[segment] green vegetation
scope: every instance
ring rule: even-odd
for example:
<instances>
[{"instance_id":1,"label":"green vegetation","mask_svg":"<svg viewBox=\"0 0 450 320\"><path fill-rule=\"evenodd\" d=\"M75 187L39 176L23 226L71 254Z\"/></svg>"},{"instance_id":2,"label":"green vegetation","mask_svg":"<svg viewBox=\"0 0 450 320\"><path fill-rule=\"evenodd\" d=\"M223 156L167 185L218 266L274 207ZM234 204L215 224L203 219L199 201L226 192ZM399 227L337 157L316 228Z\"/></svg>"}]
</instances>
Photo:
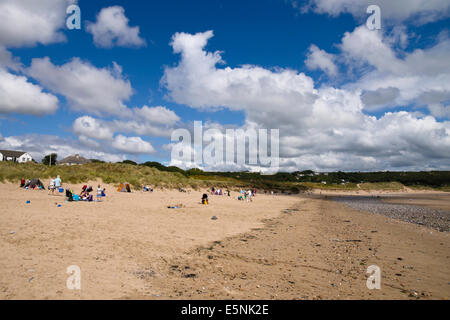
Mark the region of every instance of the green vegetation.
<instances>
[{"instance_id":1,"label":"green vegetation","mask_svg":"<svg viewBox=\"0 0 450 320\"><path fill-rule=\"evenodd\" d=\"M57 159L57 155L56 153L52 153L48 155L47 155L42 159L42 163L45 165L56 165Z\"/></svg>"},{"instance_id":2,"label":"green vegetation","mask_svg":"<svg viewBox=\"0 0 450 320\"><path fill-rule=\"evenodd\" d=\"M410 172L346 172L316 173L310 170L289 173L281 172L271 175L267 175L251 172L208 172L197 169L184 170L173 166L165 166L157 162L146 162L138 165L134 161L126 160L120 163L107 163L96 160L88 164L75 166L47 166L43 164L31 163L20 164L9 162L0 162L0 181L6 181L16 182L22 179L35 178L46 179L60 175L64 181L71 183L80 183L100 179L105 183L117 184L123 182L128 182L135 188L139 188L144 184L149 184L155 187L168 188L183 188L217 187L233 189L244 188L256 188L260 190L272 190L278 192L298 193L313 188L328 190L400 190L405 186L416 189L426 188L450 191L450 171Z\"/></svg>"},{"instance_id":3,"label":"green vegetation","mask_svg":"<svg viewBox=\"0 0 450 320\"><path fill-rule=\"evenodd\" d=\"M46 179L60 175L66 183L80 183L100 179L105 183L118 184L122 182L128 182L135 188L139 188L144 184L151 184L152 186L164 188L175 188L184 187L199 188L198 182L181 174L177 173L162 172L154 168L150 168L145 166L136 166L131 164L115 163L91 163L82 165L68 166L64 165L48 166L42 164L30 163L21 164L10 162L0 162L0 181L5 181L16 182L25 179L35 178Z\"/></svg>"},{"instance_id":4,"label":"green vegetation","mask_svg":"<svg viewBox=\"0 0 450 320\"><path fill-rule=\"evenodd\" d=\"M137 165L137 163L131 160L125 160L120 163L122 163L126 164Z\"/></svg>"}]
</instances>

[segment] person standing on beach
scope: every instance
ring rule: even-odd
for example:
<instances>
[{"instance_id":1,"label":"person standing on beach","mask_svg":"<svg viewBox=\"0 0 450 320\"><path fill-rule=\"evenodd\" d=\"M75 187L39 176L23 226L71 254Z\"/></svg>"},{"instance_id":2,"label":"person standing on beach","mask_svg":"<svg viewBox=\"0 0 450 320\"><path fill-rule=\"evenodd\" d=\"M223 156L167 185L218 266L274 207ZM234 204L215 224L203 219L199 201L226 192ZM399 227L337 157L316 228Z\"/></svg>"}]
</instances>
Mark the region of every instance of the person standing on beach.
<instances>
[{"instance_id":1,"label":"person standing on beach","mask_svg":"<svg viewBox=\"0 0 450 320\"><path fill-rule=\"evenodd\" d=\"M97 197L97 201L100 201L102 197L102 194L103 190L101 189L101 185L98 185L96 199Z\"/></svg>"},{"instance_id":2,"label":"person standing on beach","mask_svg":"<svg viewBox=\"0 0 450 320\"><path fill-rule=\"evenodd\" d=\"M247 201L253 202L251 201L253 201L252 198L253 194L252 196L252 190L248 190L248 196Z\"/></svg>"},{"instance_id":3,"label":"person standing on beach","mask_svg":"<svg viewBox=\"0 0 450 320\"><path fill-rule=\"evenodd\" d=\"M54 189L59 189L61 187L62 183L61 179L59 175L57 175L57 177L54 181Z\"/></svg>"},{"instance_id":4,"label":"person standing on beach","mask_svg":"<svg viewBox=\"0 0 450 320\"><path fill-rule=\"evenodd\" d=\"M49 195L51 190L52 195L53 193L54 195L55 185L55 180L53 179L51 179L49 185Z\"/></svg>"}]
</instances>

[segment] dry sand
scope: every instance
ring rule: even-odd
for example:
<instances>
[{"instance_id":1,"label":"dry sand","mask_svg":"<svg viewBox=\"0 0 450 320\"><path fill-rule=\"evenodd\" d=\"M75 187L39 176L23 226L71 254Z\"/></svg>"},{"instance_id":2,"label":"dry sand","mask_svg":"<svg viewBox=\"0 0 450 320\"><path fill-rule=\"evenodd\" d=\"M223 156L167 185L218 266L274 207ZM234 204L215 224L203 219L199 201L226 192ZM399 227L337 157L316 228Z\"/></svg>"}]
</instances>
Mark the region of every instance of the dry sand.
<instances>
[{"instance_id":1,"label":"dry sand","mask_svg":"<svg viewBox=\"0 0 450 320\"><path fill-rule=\"evenodd\" d=\"M210 206L200 206L201 191L186 193L167 191L118 193L113 186L106 186L108 195L103 203L64 203L64 197L48 195L46 191L28 191L11 184L0 184L0 198L2 206L0 213L0 299L107 299L111 298L134 299L264 299L441 299L450 297L450 234L378 215L355 211L335 202L304 197L257 195L251 203L236 200L237 193L232 193L232 197L210 195ZM368 290L366 286L366 268L374 263L382 269L381 290ZM81 290L69 290L66 286L66 267L77 264L81 269ZM180 209L167 209L168 205L180 204L185 206ZM81 186L71 186L78 191Z\"/></svg>"}]
</instances>

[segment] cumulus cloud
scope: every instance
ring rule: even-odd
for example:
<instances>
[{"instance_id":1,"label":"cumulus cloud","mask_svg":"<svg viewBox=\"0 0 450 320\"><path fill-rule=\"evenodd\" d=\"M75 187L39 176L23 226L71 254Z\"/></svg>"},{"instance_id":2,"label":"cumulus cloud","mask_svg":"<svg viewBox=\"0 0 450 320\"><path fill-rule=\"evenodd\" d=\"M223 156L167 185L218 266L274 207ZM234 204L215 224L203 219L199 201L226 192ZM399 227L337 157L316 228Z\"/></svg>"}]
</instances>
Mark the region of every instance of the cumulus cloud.
<instances>
[{"instance_id":1,"label":"cumulus cloud","mask_svg":"<svg viewBox=\"0 0 450 320\"><path fill-rule=\"evenodd\" d=\"M357 88L369 92L362 97L369 111L375 103L381 106L406 106L412 104L416 104L421 101L434 104L448 100L450 96L450 61L448 52L450 52L450 39L444 34L439 37L434 45L423 49L418 48L408 53L398 54L393 48L394 44L381 31L371 31L361 25L352 32L346 32L339 47L342 51L342 58L348 66L360 66L363 71L360 78L347 86L351 88ZM435 100L429 100L434 96ZM439 95L442 99L436 99Z\"/></svg>"},{"instance_id":2,"label":"cumulus cloud","mask_svg":"<svg viewBox=\"0 0 450 320\"><path fill-rule=\"evenodd\" d=\"M85 138L89 138L101 140L112 140L114 132L112 131L110 127L98 120L89 116L84 116L76 119L73 124L73 132L81 138L87 141Z\"/></svg>"},{"instance_id":3,"label":"cumulus cloud","mask_svg":"<svg viewBox=\"0 0 450 320\"><path fill-rule=\"evenodd\" d=\"M18 58L14 57L13 56L10 51L9 51L4 47L0 46L0 68L5 69L10 69L16 71L20 70L21 64Z\"/></svg>"},{"instance_id":4,"label":"cumulus cloud","mask_svg":"<svg viewBox=\"0 0 450 320\"><path fill-rule=\"evenodd\" d=\"M123 152L133 154L150 154L156 152L152 145L148 142L143 140L139 137L128 137L121 135L117 135L113 141L112 146L116 149Z\"/></svg>"},{"instance_id":5,"label":"cumulus cloud","mask_svg":"<svg viewBox=\"0 0 450 320\"><path fill-rule=\"evenodd\" d=\"M450 119L450 105L443 105L439 103L437 104L432 104L428 105L430 112L434 117L439 118L443 118Z\"/></svg>"},{"instance_id":6,"label":"cumulus cloud","mask_svg":"<svg viewBox=\"0 0 450 320\"><path fill-rule=\"evenodd\" d=\"M2 0L0 3L0 46L11 47L32 46L38 43L46 45L51 43L65 41L65 36L60 30L65 26L66 12L66 8L71 4L76 4L77 0L42 0L38 1L32 0Z\"/></svg>"},{"instance_id":7,"label":"cumulus cloud","mask_svg":"<svg viewBox=\"0 0 450 320\"><path fill-rule=\"evenodd\" d=\"M149 107L145 105L141 108L133 108L135 118L141 119L148 122L156 124L167 125L173 125L181 119L171 110L170 110L163 106Z\"/></svg>"},{"instance_id":8,"label":"cumulus cloud","mask_svg":"<svg viewBox=\"0 0 450 320\"><path fill-rule=\"evenodd\" d=\"M110 162L116 162L125 160L126 156L122 153L113 152L98 147L93 149L92 146L87 146L75 140L52 135L30 134L25 134L27 135L5 137L0 143L0 149L22 150L30 153L35 160L39 162L46 155L52 153L58 153L58 159L62 159L67 156L77 154L89 159L98 159Z\"/></svg>"},{"instance_id":9,"label":"cumulus cloud","mask_svg":"<svg viewBox=\"0 0 450 320\"><path fill-rule=\"evenodd\" d=\"M78 136L80 140L88 144L98 143L98 141L111 142L115 133L131 133L143 136L160 137L170 137L172 131L174 130L175 126L180 120L179 116L173 111L163 106L152 107L144 106L141 108L133 108L120 119L105 120L97 119L90 116L83 116L76 119L72 126L73 133Z\"/></svg>"},{"instance_id":10,"label":"cumulus cloud","mask_svg":"<svg viewBox=\"0 0 450 320\"><path fill-rule=\"evenodd\" d=\"M203 109L219 108L225 106L231 110L249 110L262 114L273 113L276 118L275 105L282 105L295 101L299 104L308 104L315 100L313 80L301 73L291 70L285 70L273 71L256 66L245 65L240 68L232 68L228 67L221 69L215 67L223 62L219 52L208 52L204 50L207 42L213 35L212 31L194 34L178 33L173 36L171 43L175 53L181 53L181 59L178 65L172 68L166 68L162 80L162 85L169 90L170 97L177 103L186 104L192 107Z\"/></svg>"},{"instance_id":11,"label":"cumulus cloud","mask_svg":"<svg viewBox=\"0 0 450 320\"><path fill-rule=\"evenodd\" d=\"M86 29L86 30L93 35L94 43L99 47L110 48L114 46L132 46L139 47L146 44L145 40L139 36L139 27L131 27L128 25L129 21L125 14L124 8L120 6L110 6L112 7L103 8L97 16L97 21L94 23L88 23Z\"/></svg>"},{"instance_id":12,"label":"cumulus cloud","mask_svg":"<svg viewBox=\"0 0 450 320\"><path fill-rule=\"evenodd\" d=\"M175 53L182 55L177 66L166 68L161 82L168 91L168 97L179 103L203 110L218 107L245 111L247 125L254 125L261 128L280 128L280 153L282 170L309 168L323 170L370 170L394 168L399 169L448 168L450 155L450 122L439 122L432 116L419 117L407 112L391 112L377 119L364 113L366 107L361 97L364 78L353 86L338 88L326 86L316 89L313 80L305 74L291 70L278 68L271 70L249 65L233 68L228 66L216 67L224 64L220 52L209 52L204 49L214 33L210 31L196 34L176 33L171 43ZM416 51L402 60L375 34L370 40L357 46L350 33L344 37L342 48L349 61L370 64L375 72L391 72L397 77L405 72L423 76L429 72L416 65L414 71L406 70L412 57L420 54ZM403 99L406 95L398 85L393 85L383 77L383 86L363 86L365 90L375 91L381 88L399 88L398 94ZM392 57L392 70L387 69L387 57ZM376 91L386 99L387 91ZM372 51L383 54L383 58L377 57ZM426 56L435 49L424 50ZM373 94L372 102L380 103ZM439 58L440 50L432 54ZM438 63L429 60L430 67ZM441 83L438 87L446 86Z\"/></svg>"},{"instance_id":13,"label":"cumulus cloud","mask_svg":"<svg viewBox=\"0 0 450 320\"><path fill-rule=\"evenodd\" d=\"M53 95L44 92L40 86L29 82L26 77L13 74L6 71L0 67L0 113L8 113L31 114L35 115L50 114L54 113L58 107L58 99Z\"/></svg>"},{"instance_id":14,"label":"cumulus cloud","mask_svg":"<svg viewBox=\"0 0 450 320\"><path fill-rule=\"evenodd\" d=\"M422 24L443 19L450 16L450 3L446 0L394 0L360 0L356 1L352 0L309 0L306 4L300 5L298 1L292 1L294 7L301 10L304 13L310 11L322 14L326 13L332 16L337 16L344 13L349 13L360 21L368 17L366 10L369 5L378 5L381 10L382 19L388 23L393 24L407 20L418 24Z\"/></svg>"},{"instance_id":15,"label":"cumulus cloud","mask_svg":"<svg viewBox=\"0 0 450 320\"><path fill-rule=\"evenodd\" d=\"M362 100L366 107L365 110L373 110L380 106L384 106L393 103L399 94L399 89L392 87L385 88L380 88L376 90L370 91L365 92L362 96Z\"/></svg>"},{"instance_id":16,"label":"cumulus cloud","mask_svg":"<svg viewBox=\"0 0 450 320\"><path fill-rule=\"evenodd\" d=\"M112 68L97 68L89 63L78 58L74 58L69 62L60 66L54 65L47 56L44 58L36 58L32 60L31 66L27 69L27 73L34 78L51 91L65 96L73 110L87 112L97 115L104 115L108 114L117 115L123 115L129 112L124 103L133 94L133 90L129 81L123 76L121 67L114 62Z\"/></svg>"},{"instance_id":17,"label":"cumulus cloud","mask_svg":"<svg viewBox=\"0 0 450 320\"><path fill-rule=\"evenodd\" d=\"M333 60L334 60L334 56L320 49L315 45L311 45L305 61L305 65L311 70L320 69L326 73L330 76L334 76L338 73L338 69L336 65Z\"/></svg>"}]
</instances>

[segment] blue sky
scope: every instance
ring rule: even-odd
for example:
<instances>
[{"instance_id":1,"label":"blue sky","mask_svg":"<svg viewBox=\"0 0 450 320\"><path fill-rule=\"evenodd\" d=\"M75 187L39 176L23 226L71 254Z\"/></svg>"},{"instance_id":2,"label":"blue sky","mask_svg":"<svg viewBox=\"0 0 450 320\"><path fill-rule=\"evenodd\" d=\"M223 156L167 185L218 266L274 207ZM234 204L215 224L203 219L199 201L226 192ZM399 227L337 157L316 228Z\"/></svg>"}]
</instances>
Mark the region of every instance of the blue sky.
<instances>
[{"instance_id":1,"label":"blue sky","mask_svg":"<svg viewBox=\"0 0 450 320\"><path fill-rule=\"evenodd\" d=\"M311 169L320 170L413 170L448 169L450 165L450 73L449 6L448 1L418 1L414 6L405 1L370 1L381 8L382 30L370 30L364 25L368 17L365 1L352 2L348 0L274 1L126 1L46 0L39 3L6 0L0 6L0 56L1 81L0 86L0 148L28 150L38 161L47 152L57 152L60 157L75 153L109 161L132 159L140 162L153 160L170 164L171 132L176 128L190 128L195 120L223 129L227 127L280 129L280 157L283 170ZM67 30L65 8L74 2L81 8L81 30ZM22 18L33 15L44 17L33 25ZM94 39L112 38L107 47ZM206 57L216 52L219 57L212 62ZM94 133L82 130L87 124ZM174 44L181 48L174 54ZM26 80L26 91L21 85Z\"/></svg>"}]
</instances>

